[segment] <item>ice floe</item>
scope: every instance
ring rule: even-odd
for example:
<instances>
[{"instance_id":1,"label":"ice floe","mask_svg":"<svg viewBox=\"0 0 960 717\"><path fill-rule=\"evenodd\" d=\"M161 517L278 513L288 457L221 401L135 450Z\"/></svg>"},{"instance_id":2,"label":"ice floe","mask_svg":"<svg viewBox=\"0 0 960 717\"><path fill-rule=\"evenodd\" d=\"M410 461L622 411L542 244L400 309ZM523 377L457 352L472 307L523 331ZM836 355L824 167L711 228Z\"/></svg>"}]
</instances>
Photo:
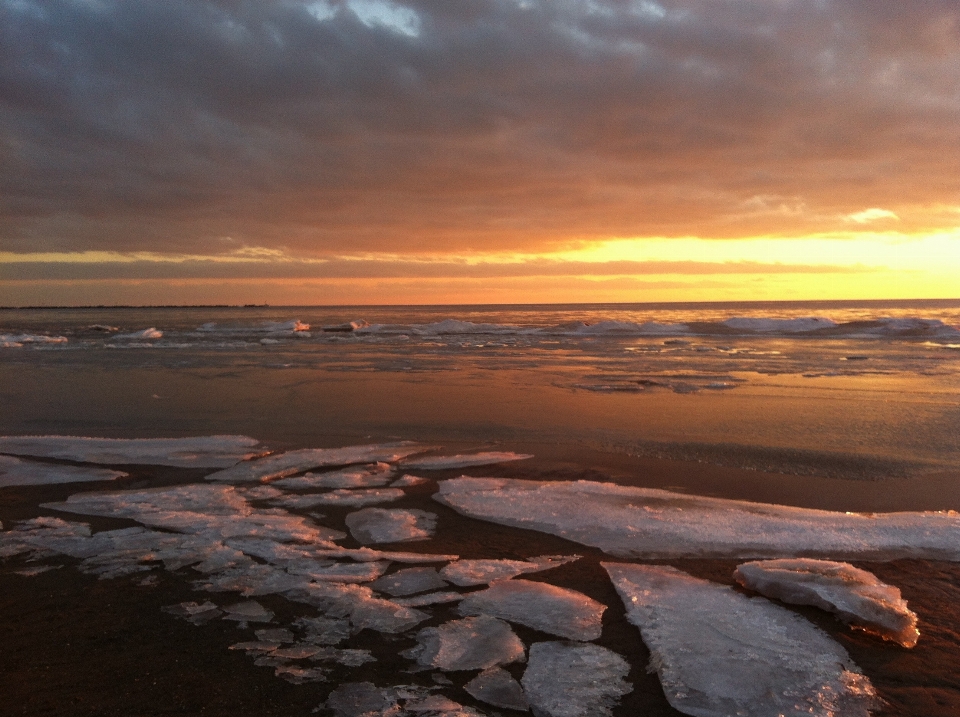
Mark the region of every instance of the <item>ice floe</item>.
<instances>
[{"instance_id":1,"label":"ice floe","mask_svg":"<svg viewBox=\"0 0 960 717\"><path fill-rule=\"evenodd\" d=\"M340 534L312 524L307 518L282 511L254 509L232 486L201 484L191 484L167 488L130 491L75 494L63 502L44 504L46 508L78 514L129 518L149 526L220 539L246 536L267 538L275 540L326 543L332 548L337 547L328 541L334 535Z\"/></svg>"},{"instance_id":2,"label":"ice floe","mask_svg":"<svg viewBox=\"0 0 960 717\"><path fill-rule=\"evenodd\" d=\"M463 594L452 591L437 591L409 597L403 597L393 598L393 601L398 604L410 607L416 607L434 605L460 601L464 598Z\"/></svg>"},{"instance_id":3,"label":"ice floe","mask_svg":"<svg viewBox=\"0 0 960 717\"><path fill-rule=\"evenodd\" d=\"M516 579L493 583L489 588L468 594L457 608L461 615L487 615L518 623L550 634L575 640L593 640L601 637L601 618L607 607L579 592L539 582Z\"/></svg>"},{"instance_id":4,"label":"ice floe","mask_svg":"<svg viewBox=\"0 0 960 717\"><path fill-rule=\"evenodd\" d=\"M402 632L428 619L429 615L416 609L398 604L390 600L378 598L369 587L354 584L323 582L308 584L285 593L288 599L317 607L329 617L338 618L347 618L356 630L369 629L386 633L397 633Z\"/></svg>"},{"instance_id":5,"label":"ice floe","mask_svg":"<svg viewBox=\"0 0 960 717\"><path fill-rule=\"evenodd\" d=\"M433 667L445 671L486 669L498 665L523 661L525 657L524 645L506 622L493 617L482 615L450 621L438 627L427 627L417 632L418 645L404 654L425 667Z\"/></svg>"},{"instance_id":6,"label":"ice floe","mask_svg":"<svg viewBox=\"0 0 960 717\"><path fill-rule=\"evenodd\" d=\"M361 506L394 501L404 497L405 493L402 489L394 488L373 488L369 489L338 489L310 497L316 499L311 502L311 507L317 505L342 506Z\"/></svg>"},{"instance_id":7,"label":"ice floe","mask_svg":"<svg viewBox=\"0 0 960 717\"><path fill-rule=\"evenodd\" d=\"M544 482L508 479L463 477L442 482L435 499L465 515L517 527L539 530L598 548L621 557L671 558L680 557L737 558L812 557L886 560L906 557L960 561L960 514L953 512L844 513L680 494L662 490L586 481L568 482Z\"/></svg>"},{"instance_id":8,"label":"ice floe","mask_svg":"<svg viewBox=\"0 0 960 717\"><path fill-rule=\"evenodd\" d=\"M522 711L529 711L529 705L520 684L505 670L499 667L492 667L482 672L463 686L464 690L474 698L497 707Z\"/></svg>"},{"instance_id":9,"label":"ice floe","mask_svg":"<svg viewBox=\"0 0 960 717\"><path fill-rule=\"evenodd\" d=\"M118 439L64 436L0 436L0 453L104 464L140 464L185 467L204 467L219 468L231 466L258 453L255 448L260 442L247 436L221 435L186 438Z\"/></svg>"},{"instance_id":10,"label":"ice floe","mask_svg":"<svg viewBox=\"0 0 960 717\"><path fill-rule=\"evenodd\" d=\"M579 559L581 555L563 556L542 556L525 560L489 559L470 559L453 562L443 568L440 574L443 578L459 586L467 586L487 584L495 581L509 579L521 574L547 570Z\"/></svg>"},{"instance_id":11,"label":"ice floe","mask_svg":"<svg viewBox=\"0 0 960 717\"><path fill-rule=\"evenodd\" d=\"M370 584L373 589L394 596L405 596L436 589L447 587L448 583L440 577L435 568L406 568L380 578Z\"/></svg>"},{"instance_id":12,"label":"ice floe","mask_svg":"<svg viewBox=\"0 0 960 717\"><path fill-rule=\"evenodd\" d=\"M424 448L405 442L393 443L360 445L340 448L314 449L302 449L271 455L255 460L246 461L207 476L207 480L232 483L255 482L267 482L317 468L344 466L363 463L392 462L419 452Z\"/></svg>"},{"instance_id":13,"label":"ice floe","mask_svg":"<svg viewBox=\"0 0 960 717\"><path fill-rule=\"evenodd\" d=\"M436 529L437 514L417 509L392 509L366 508L346 515L345 522L353 537L362 544L409 542L430 539Z\"/></svg>"},{"instance_id":14,"label":"ice floe","mask_svg":"<svg viewBox=\"0 0 960 717\"><path fill-rule=\"evenodd\" d=\"M29 334L0 334L0 348L20 348L27 344L58 344L67 343L68 339L63 336L56 336Z\"/></svg>"},{"instance_id":15,"label":"ice floe","mask_svg":"<svg viewBox=\"0 0 960 717\"><path fill-rule=\"evenodd\" d=\"M428 479L409 474L407 474L389 484L392 487L409 487L425 483Z\"/></svg>"},{"instance_id":16,"label":"ice floe","mask_svg":"<svg viewBox=\"0 0 960 717\"><path fill-rule=\"evenodd\" d=\"M123 334L115 334L111 339L134 340L151 340L163 338L163 332L154 327L150 327L139 331Z\"/></svg>"},{"instance_id":17,"label":"ice floe","mask_svg":"<svg viewBox=\"0 0 960 717\"><path fill-rule=\"evenodd\" d=\"M128 475L127 473L99 468L83 467L28 461L11 456L0 455L0 487L100 481L114 480Z\"/></svg>"},{"instance_id":18,"label":"ice floe","mask_svg":"<svg viewBox=\"0 0 960 717\"><path fill-rule=\"evenodd\" d=\"M639 628L668 701L679 711L700 717L766 717L770 715L867 717L877 702L876 691L840 645L802 617L761 597L749 598L726 586L699 579L671 567L610 563L603 563L625 605L628 620Z\"/></svg>"},{"instance_id":19,"label":"ice floe","mask_svg":"<svg viewBox=\"0 0 960 717\"><path fill-rule=\"evenodd\" d=\"M223 614L216 604L209 601L202 603L198 603L190 601L160 608L164 612L182 618L194 624L200 625L216 618Z\"/></svg>"},{"instance_id":20,"label":"ice floe","mask_svg":"<svg viewBox=\"0 0 960 717\"><path fill-rule=\"evenodd\" d=\"M916 645L919 636L916 614L909 609L898 588L881 582L870 572L856 568L848 563L800 558L749 562L738 566L734 573L735 579L743 586L767 596L791 604L812 605L836 614L846 622L908 648Z\"/></svg>"},{"instance_id":21,"label":"ice floe","mask_svg":"<svg viewBox=\"0 0 960 717\"><path fill-rule=\"evenodd\" d=\"M519 454L511 452L481 452L472 454L461 454L446 456L430 456L404 461L398 466L403 470L439 470L492 465L507 462L522 460L532 458L533 454Z\"/></svg>"},{"instance_id":22,"label":"ice floe","mask_svg":"<svg viewBox=\"0 0 960 717\"><path fill-rule=\"evenodd\" d=\"M271 485L288 490L295 490L325 488L356 488L377 487L385 485L389 482L394 473L393 468L387 463L380 462L368 465L362 465L319 474L308 473L302 476L284 478L274 481Z\"/></svg>"},{"instance_id":23,"label":"ice floe","mask_svg":"<svg viewBox=\"0 0 960 717\"><path fill-rule=\"evenodd\" d=\"M632 688L624 679L629 672L629 664L615 652L597 645L557 642L538 642L530 646L528 664L521 681L525 695L536 717L611 717L613 709L623 695L629 693Z\"/></svg>"}]
</instances>

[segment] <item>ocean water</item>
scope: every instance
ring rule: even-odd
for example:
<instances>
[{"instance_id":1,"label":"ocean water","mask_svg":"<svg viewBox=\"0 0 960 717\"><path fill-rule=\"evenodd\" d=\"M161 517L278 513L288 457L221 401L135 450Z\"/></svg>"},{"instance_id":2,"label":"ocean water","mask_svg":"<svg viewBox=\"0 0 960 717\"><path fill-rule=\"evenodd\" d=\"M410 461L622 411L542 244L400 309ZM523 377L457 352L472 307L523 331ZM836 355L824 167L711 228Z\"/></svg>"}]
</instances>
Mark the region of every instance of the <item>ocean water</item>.
<instances>
[{"instance_id":1,"label":"ocean water","mask_svg":"<svg viewBox=\"0 0 960 717\"><path fill-rule=\"evenodd\" d=\"M0 310L0 361L5 409L0 424L4 433L61 433L135 437L243 433L294 445L336 444L344 439L365 437L439 441L535 443L590 448L613 454L676 458L786 473L878 478L956 469L960 457L960 301L929 302L828 302L733 304L370 307L42 309Z\"/></svg>"},{"instance_id":2,"label":"ocean water","mask_svg":"<svg viewBox=\"0 0 960 717\"><path fill-rule=\"evenodd\" d=\"M40 713L93 714L130 659L120 642L93 662L69 649L84 631L109 631L99 603L82 602L105 580L115 619L156 633L144 671L184 657L156 626L190 622L188 637L207 662L171 668L204 674L269 710L297 697L285 714L459 717L534 712L555 717L698 714L948 715L960 713L960 399L960 301L940 302L654 305L8 309L0 312L0 581L12 625L3 690ZM817 599L747 600L756 588L735 588L734 570L744 560L783 558L803 567L764 593L780 597L816 593ZM184 700L174 676L160 695L132 689L117 708L129 713L170 713ZM57 624L58 674L27 668L48 648ZM295 695L257 682L258 674L295 684ZM237 713L210 697L211 714ZM248 655L241 670L230 650Z\"/></svg>"}]
</instances>

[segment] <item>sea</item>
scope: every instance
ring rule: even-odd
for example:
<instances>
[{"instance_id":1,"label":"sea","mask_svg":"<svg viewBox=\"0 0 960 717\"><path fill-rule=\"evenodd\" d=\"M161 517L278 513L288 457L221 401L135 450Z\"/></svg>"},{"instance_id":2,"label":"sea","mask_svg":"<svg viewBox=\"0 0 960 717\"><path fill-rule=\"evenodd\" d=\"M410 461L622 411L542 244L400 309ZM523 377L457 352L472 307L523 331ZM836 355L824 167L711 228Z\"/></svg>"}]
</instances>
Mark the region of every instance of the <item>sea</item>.
<instances>
[{"instance_id":1,"label":"sea","mask_svg":"<svg viewBox=\"0 0 960 717\"><path fill-rule=\"evenodd\" d=\"M450 479L507 481L492 502L520 506L509 481L593 482L705 501L678 508L732 516L745 502L770 507L764 535L794 508L826 516L903 514L912 527L920 514L951 522L960 507L960 300L629 304L0 308L0 437L59 436L122 439L246 436L275 453L363 445L416 445L435 455L510 455L503 465L441 469L396 505L440 517L430 540L407 548L493 560L537 560L536 550L582 555L580 563L547 562L541 580L591 595L617 615L598 642L576 637L566 645L595 644L626 658L633 694L608 674L611 686L580 711L568 694L566 708L550 707L559 699L543 674L563 673L564 660L607 660L602 654L546 655L549 629L517 627L531 663L510 665L512 701L497 708L471 681L478 672L433 671L424 657L409 674L367 666L359 677L331 677L304 671L303 658L269 658L248 646L265 670L316 693L316 707L340 717L368 714L512 714L525 698L543 715L700 714L713 697L691 684L689 672L663 674L669 656L652 627L618 603L629 580L600 570L608 558L671 566L704 580L733 587L732 568L763 549L678 552L612 553L582 525L571 528L553 511L529 524L504 508L464 508L471 498L435 499ZM811 608L795 608L843 645L875 685L880 699L797 704L795 715L960 715L960 622L960 577L950 553L891 551L876 562L853 546L834 555L880 575L918 605L920 641L912 650L860 635ZM41 506L70 499L71 490L109 490L110 485L76 483L49 494L0 487L0 517L7 532L26 516L66 516ZM357 506L308 511L310 499L238 490L256 507L258 499L346 535L358 538L348 519ZM107 466L133 474L128 489L204 482L200 472L140 474L128 464ZM576 500L597 501L584 515L610 502L660 515L661 503L613 497L609 493L578 493ZM84 458L18 453L21 458L83 468ZM464 618L448 605L417 629ZM737 703L743 714L766 714L756 696ZM380 556L387 577L410 564ZM393 649L352 638L339 648ZM830 550L798 549L796 557L831 557ZM437 630L409 655L437 647ZM401 638L408 650L419 633L412 629ZM120 568L115 589L131 591ZM690 600L717 609L710 596ZM453 703L428 702L427 691Z\"/></svg>"}]
</instances>

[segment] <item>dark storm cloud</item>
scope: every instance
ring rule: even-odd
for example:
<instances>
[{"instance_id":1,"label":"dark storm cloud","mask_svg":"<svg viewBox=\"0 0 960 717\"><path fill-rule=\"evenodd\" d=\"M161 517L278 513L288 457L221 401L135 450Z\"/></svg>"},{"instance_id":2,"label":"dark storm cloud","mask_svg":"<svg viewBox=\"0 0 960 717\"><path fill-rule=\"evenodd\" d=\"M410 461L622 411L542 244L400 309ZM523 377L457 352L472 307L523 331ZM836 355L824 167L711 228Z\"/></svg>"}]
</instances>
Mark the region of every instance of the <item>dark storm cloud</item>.
<instances>
[{"instance_id":1,"label":"dark storm cloud","mask_svg":"<svg viewBox=\"0 0 960 717\"><path fill-rule=\"evenodd\" d=\"M841 216L877 206L897 212L906 231L944 223L930 208L960 206L960 9L954 0L638 0L437 0L317 2L219 0L0 0L0 237L7 251L108 249L220 253L236 242L306 252L532 249L572 239L644 235L740 236L764 232L793 234L836 229Z\"/></svg>"}]
</instances>

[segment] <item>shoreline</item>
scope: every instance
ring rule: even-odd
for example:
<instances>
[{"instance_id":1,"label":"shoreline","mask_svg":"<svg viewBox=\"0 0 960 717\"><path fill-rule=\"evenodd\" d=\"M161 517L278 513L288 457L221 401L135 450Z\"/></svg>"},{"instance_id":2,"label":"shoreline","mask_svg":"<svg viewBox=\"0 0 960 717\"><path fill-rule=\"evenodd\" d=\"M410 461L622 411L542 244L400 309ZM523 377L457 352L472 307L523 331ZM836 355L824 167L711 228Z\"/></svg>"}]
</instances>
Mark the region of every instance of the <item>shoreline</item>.
<instances>
[{"instance_id":1,"label":"shoreline","mask_svg":"<svg viewBox=\"0 0 960 717\"><path fill-rule=\"evenodd\" d=\"M52 715L71 717L194 714L229 717L311 714L339 680L371 681L380 686L411 683L433 685L425 675L407 672L411 663L396 654L413 644L411 638L361 631L349 645L372 649L379 662L350 670L335 668L330 681L291 686L228 645L253 638L253 633L218 620L198 627L159 611L162 606L188 600L223 605L242 599L235 593L197 592L190 583L202 576L188 567L171 573L162 569L102 581L79 572L68 557L42 561L65 566L29 578L14 572L26 566L19 557L0 563L0 607L4 615L4 650L0 655L1 715ZM542 480L614 480L619 483L663 487L681 481L689 493L762 498L764 482L775 481L780 493L805 489L809 502L826 503L840 499L841 488L874 488L873 502L893 499L895 485L764 474L703 464L594 454L568 446L545 452L543 445L536 459L472 470L430 472L428 483L408 491L407 497L392 505L429 510L440 515L438 535L429 541L396 544L396 549L436 553L456 553L465 558L524 558L542 554L580 554L582 559L546 572L522 576L582 592L608 605L601 644L630 661L634 691L624 697L613 715L679 715L666 702L655 675L646 674L648 653L598 561L618 560L591 548L543 533L512 528L463 517L432 500L436 481L463 473ZM883 563L853 562L899 588L921 619L919 646L910 651L847 628L831 616L813 608L791 607L843 645L889 704L873 716L954 714L960 711L960 681L952 667L960 663L960 565L938 561L902 560ZM118 465L132 476L111 482L0 488L0 519L8 530L14 521L42 514L90 523L95 531L136 525L135 521L60 514L37 505L91 490L109 491L196 482L211 470ZM730 585L736 560L681 559L636 562L670 564L699 577ZM255 598L285 619L316 612L275 594ZM490 708L472 699L459 686L471 676L450 672L455 684L442 694L489 714ZM324 509L327 524L339 528L349 508ZM426 626L457 617L453 607L439 606ZM517 632L525 642L556 638L519 626ZM833 497L822 490L822 482L841 483ZM921 503L937 496L932 482L927 495L910 496ZM138 585L145 575L157 575L156 586ZM506 666L518 678L524 665Z\"/></svg>"}]
</instances>

